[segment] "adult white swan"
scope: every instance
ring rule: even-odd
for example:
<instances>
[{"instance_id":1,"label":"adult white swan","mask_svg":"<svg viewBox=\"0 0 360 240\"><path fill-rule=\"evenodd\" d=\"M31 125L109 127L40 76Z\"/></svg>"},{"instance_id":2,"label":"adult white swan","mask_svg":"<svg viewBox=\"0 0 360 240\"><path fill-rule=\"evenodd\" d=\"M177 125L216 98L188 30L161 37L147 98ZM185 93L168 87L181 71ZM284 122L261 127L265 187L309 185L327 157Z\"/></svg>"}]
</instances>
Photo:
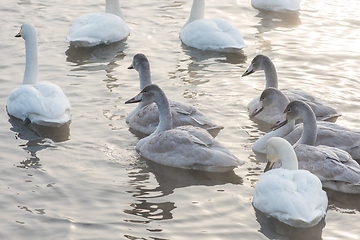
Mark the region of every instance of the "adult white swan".
<instances>
[{"instance_id":1,"label":"adult white swan","mask_svg":"<svg viewBox=\"0 0 360 240\"><path fill-rule=\"evenodd\" d=\"M322 120L335 122L340 115L337 110L326 104L319 101L313 96L311 94L301 90L282 90L282 91L290 101L297 100L304 100L311 103L313 108L316 109L316 115L318 120ZM278 79L276 69L273 63L270 58L264 55L258 54L252 61L249 67L242 76L243 77L247 76L255 72L260 70L264 70L265 74L266 84L265 89L272 87L278 89ZM252 117L271 124L275 123L274 121L279 115L278 106L273 105L260 113ZM259 96L248 103L247 107L250 115L253 113L258 106Z\"/></svg>"},{"instance_id":2,"label":"adult white swan","mask_svg":"<svg viewBox=\"0 0 360 240\"><path fill-rule=\"evenodd\" d=\"M125 102L125 103L148 102L146 103L155 102L159 108L160 120L159 124L155 132L139 141L136 146L142 156L157 163L169 166L182 168L215 172L222 172L229 171L245 162L240 160L224 147L204 129L191 126L186 126L178 127L173 129L172 126L170 106L167 98L164 92L156 85L150 84L143 89L137 96Z\"/></svg>"},{"instance_id":3,"label":"adult white swan","mask_svg":"<svg viewBox=\"0 0 360 240\"><path fill-rule=\"evenodd\" d=\"M7 101L7 110L8 114L22 120L26 123L32 123L40 125L46 125L55 126L62 125L70 121L70 103L60 87L52 83L45 81L38 82L38 68L37 45L37 33L35 27L31 24L27 23L22 25L19 33L14 37L21 37L25 40L26 58L26 63L23 84L12 91Z\"/></svg>"},{"instance_id":4,"label":"adult white swan","mask_svg":"<svg viewBox=\"0 0 360 240\"><path fill-rule=\"evenodd\" d=\"M251 0L251 4L254 8L269 11L280 11L280 12L288 10L289 11L298 11L300 8L301 0Z\"/></svg>"},{"instance_id":5,"label":"adult white swan","mask_svg":"<svg viewBox=\"0 0 360 240\"><path fill-rule=\"evenodd\" d=\"M189 125L202 128L206 130L215 138L219 132L223 127L216 124L194 107L188 104L180 102L169 100L172 118L172 126L174 127ZM149 135L155 131L159 122L159 113L157 105L154 103L144 102L140 102L136 108L128 114L126 121L129 125L129 127L139 132ZM138 53L133 58L132 64L129 67L129 69L134 69L139 72L140 86L140 90L152 83L151 81L150 64L146 56L142 53Z\"/></svg>"},{"instance_id":6,"label":"adult white swan","mask_svg":"<svg viewBox=\"0 0 360 240\"><path fill-rule=\"evenodd\" d=\"M282 161L282 168L275 169L265 172L259 179L255 186L255 192L253 198L253 206L262 212L276 218L280 221L294 227L305 228L311 227L317 225L321 219L325 217L328 203L327 195L322 189L322 185L318 177L306 170L299 170L297 158L292 146L286 140L276 137L269 140L266 147L268 163L266 169L280 158Z\"/></svg>"},{"instance_id":7,"label":"adult white swan","mask_svg":"<svg viewBox=\"0 0 360 240\"><path fill-rule=\"evenodd\" d=\"M205 0L193 0L190 16L188 20L181 30L179 34L181 40L185 45L204 50L225 51L237 51L247 46L246 45L240 31L236 28L228 21L226 19L214 17L209 19L204 19L205 4Z\"/></svg>"},{"instance_id":8,"label":"adult white swan","mask_svg":"<svg viewBox=\"0 0 360 240\"><path fill-rule=\"evenodd\" d=\"M77 47L90 47L95 46L101 44L108 44L122 40L128 36L130 32L130 28L126 24L120 5L119 0L106 0L105 13L94 13L83 15L76 19L75 23L71 26L67 40L70 41L70 44Z\"/></svg>"}]
</instances>

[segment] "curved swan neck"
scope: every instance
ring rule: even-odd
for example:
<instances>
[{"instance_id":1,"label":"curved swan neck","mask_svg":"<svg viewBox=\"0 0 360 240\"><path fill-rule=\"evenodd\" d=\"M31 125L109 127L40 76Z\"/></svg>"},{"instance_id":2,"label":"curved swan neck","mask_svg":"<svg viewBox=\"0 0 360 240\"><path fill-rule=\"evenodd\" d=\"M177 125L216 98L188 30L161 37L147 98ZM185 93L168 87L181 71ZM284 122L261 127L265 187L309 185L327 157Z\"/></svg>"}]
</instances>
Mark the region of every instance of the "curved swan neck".
<instances>
[{"instance_id":1,"label":"curved swan neck","mask_svg":"<svg viewBox=\"0 0 360 240\"><path fill-rule=\"evenodd\" d=\"M38 82L38 65L37 44L37 36L36 29L35 31L31 33L31 35L26 37L25 41L26 57L25 69L23 81L23 84L34 84Z\"/></svg>"},{"instance_id":2,"label":"curved swan neck","mask_svg":"<svg viewBox=\"0 0 360 240\"><path fill-rule=\"evenodd\" d=\"M155 132L157 134L163 131L169 130L172 129L172 119L169 101L168 100L164 92L162 91L160 91L158 100L156 102L157 105L159 110L159 124Z\"/></svg>"},{"instance_id":3,"label":"curved swan neck","mask_svg":"<svg viewBox=\"0 0 360 240\"><path fill-rule=\"evenodd\" d=\"M266 88L272 87L278 89L278 79L276 69L272 61L268 58L264 58L262 63L265 75L266 81Z\"/></svg>"},{"instance_id":4,"label":"curved swan neck","mask_svg":"<svg viewBox=\"0 0 360 240\"><path fill-rule=\"evenodd\" d=\"M268 140L266 146L266 150L267 154L268 162L273 163L274 163L279 159L281 159L282 164L282 168L292 170L297 170L298 168L298 162L296 154L293 148L290 143L286 140L280 137L276 137Z\"/></svg>"},{"instance_id":5,"label":"curved swan neck","mask_svg":"<svg viewBox=\"0 0 360 240\"><path fill-rule=\"evenodd\" d=\"M317 136L317 127L316 118L314 113L310 107L306 106L302 108L301 108L303 123L303 132L301 136L301 137L297 143L298 144L315 145L316 140Z\"/></svg>"},{"instance_id":6,"label":"curved swan neck","mask_svg":"<svg viewBox=\"0 0 360 240\"><path fill-rule=\"evenodd\" d=\"M289 146L292 148L288 148L287 144L283 146L280 146L279 149L280 150L278 153L279 156L282 161L282 168L292 170L297 170L298 168L298 162L296 154L291 145Z\"/></svg>"},{"instance_id":7,"label":"curved swan neck","mask_svg":"<svg viewBox=\"0 0 360 240\"><path fill-rule=\"evenodd\" d=\"M105 11L107 13L113 14L118 16L125 20L123 14L121 10L121 6L120 5L119 0L106 0Z\"/></svg>"},{"instance_id":8,"label":"curved swan neck","mask_svg":"<svg viewBox=\"0 0 360 240\"><path fill-rule=\"evenodd\" d=\"M192 22L198 19L202 19L204 18L205 6L205 0L193 0L193 2L189 19L188 20L184 26L181 28L183 28Z\"/></svg>"}]
</instances>

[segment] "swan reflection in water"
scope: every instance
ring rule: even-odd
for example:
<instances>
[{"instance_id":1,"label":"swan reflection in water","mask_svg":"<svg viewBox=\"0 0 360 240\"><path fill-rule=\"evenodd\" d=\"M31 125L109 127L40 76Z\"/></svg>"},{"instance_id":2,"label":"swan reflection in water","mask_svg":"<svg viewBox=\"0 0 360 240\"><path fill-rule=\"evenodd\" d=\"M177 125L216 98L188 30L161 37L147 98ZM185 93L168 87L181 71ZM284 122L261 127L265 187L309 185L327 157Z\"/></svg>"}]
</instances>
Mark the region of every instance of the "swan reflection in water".
<instances>
[{"instance_id":1,"label":"swan reflection in water","mask_svg":"<svg viewBox=\"0 0 360 240\"><path fill-rule=\"evenodd\" d=\"M19 146L23 148L25 151L29 152L30 156L25 160L20 162L19 168L41 168L40 159L36 155L37 152L49 147L52 147L52 142L61 142L69 140L70 136L70 122L67 123L58 127L51 127L38 125L30 123L28 124L24 124L24 121L10 116L9 119L9 123L13 126L9 129L15 133L15 138L27 141L24 145L22 142Z\"/></svg>"},{"instance_id":2,"label":"swan reflection in water","mask_svg":"<svg viewBox=\"0 0 360 240\"><path fill-rule=\"evenodd\" d=\"M164 220L173 218L172 211L177 207L175 202L167 201L170 198L165 198L162 202L162 197L168 196L174 193L175 189L193 186L207 186L224 185L229 183L239 185L243 185L243 179L235 174L234 171L223 173L216 173L203 171L189 170L165 166L146 159L140 156L134 167L129 173L129 184L133 187L133 191L128 191L137 201L130 204L130 209L123 210L125 213L143 218L143 220L135 220L133 219L125 221L139 223L148 223L153 220ZM154 176L157 181L158 185L154 186L149 186L149 182L154 182L148 180Z\"/></svg>"},{"instance_id":3,"label":"swan reflection in water","mask_svg":"<svg viewBox=\"0 0 360 240\"><path fill-rule=\"evenodd\" d=\"M325 226L325 217L316 225L310 228L300 228L292 227L280 221L273 217L270 217L255 208L254 208L257 222L258 221L260 225L259 232L263 233L267 238L272 239L277 239L306 240L322 240L322 231Z\"/></svg>"},{"instance_id":4,"label":"swan reflection in water","mask_svg":"<svg viewBox=\"0 0 360 240\"><path fill-rule=\"evenodd\" d=\"M127 48L127 44L125 40L113 43L107 45L103 44L93 47L81 47L79 48L71 46L67 49L65 53L67 57L67 62L75 63L78 68L72 70L74 71L79 70L99 70L100 66L98 65L94 66L93 63L108 63L111 65L120 60L124 59L125 55L123 51ZM90 66L84 66L88 64Z\"/></svg>"}]
</instances>

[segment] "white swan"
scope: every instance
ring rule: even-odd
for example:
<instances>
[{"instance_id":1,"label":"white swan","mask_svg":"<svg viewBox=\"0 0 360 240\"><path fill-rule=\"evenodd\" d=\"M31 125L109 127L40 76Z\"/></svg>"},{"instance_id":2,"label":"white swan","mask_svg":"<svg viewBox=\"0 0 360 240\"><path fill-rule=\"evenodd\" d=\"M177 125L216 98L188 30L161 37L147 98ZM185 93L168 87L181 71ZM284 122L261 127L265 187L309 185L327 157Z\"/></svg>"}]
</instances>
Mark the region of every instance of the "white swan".
<instances>
[{"instance_id":1,"label":"white swan","mask_svg":"<svg viewBox=\"0 0 360 240\"><path fill-rule=\"evenodd\" d=\"M108 44L122 40L128 36L130 32L130 29L125 22L121 9L119 2L119 0L106 0L105 13L94 13L83 15L76 19L75 23L71 26L67 40L70 41L70 44L77 47L90 47L95 46L101 44Z\"/></svg>"},{"instance_id":2,"label":"white swan","mask_svg":"<svg viewBox=\"0 0 360 240\"><path fill-rule=\"evenodd\" d=\"M169 100L170 104L172 119L172 124L174 128L179 126L190 125L202 128L206 130L215 138L219 132L223 127L216 124L194 107L188 104L180 102ZM159 122L159 113L157 105L154 103L150 103L140 102L136 108L128 114L126 121L129 125L129 127L139 132L149 135L155 131ZM133 61L129 68L137 70L139 74L140 84L140 90L151 84L151 80L150 65L148 60L144 54L138 53L133 57Z\"/></svg>"},{"instance_id":3,"label":"white swan","mask_svg":"<svg viewBox=\"0 0 360 240\"><path fill-rule=\"evenodd\" d=\"M185 45L204 50L224 51L228 51L239 50L246 47L244 40L239 30L233 26L230 22L222 18L216 18L204 19L205 4L205 0L193 0L190 16L188 20L181 30L179 34L181 40Z\"/></svg>"},{"instance_id":4,"label":"white swan","mask_svg":"<svg viewBox=\"0 0 360 240\"><path fill-rule=\"evenodd\" d=\"M301 100L306 101L311 104L312 108L315 110L318 120L330 121L334 122L340 115L337 110L328 105L323 103L319 101L313 96L305 91L299 90L282 90L282 91L290 101L297 100ZM270 87L278 89L278 79L276 70L274 65L270 58L264 55L257 55L252 61L252 62L248 69L244 73L241 77L247 76L259 70L264 70L265 74L266 82L265 90ZM274 121L280 116L282 112L279 112L277 105L273 105L261 113L252 117L271 124L275 123ZM251 117L255 110L258 107L259 97L257 97L250 101L247 106L250 115Z\"/></svg>"},{"instance_id":5,"label":"white swan","mask_svg":"<svg viewBox=\"0 0 360 240\"><path fill-rule=\"evenodd\" d=\"M172 129L171 122L171 113L169 103L165 94L157 85L152 84L147 86L135 97L125 102L126 103L147 102L155 102L159 108L160 120L159 124L155 132L139 141L136 146L142 156L157 163L169 166L187 169L191 169L215 172L221 172L230 171L234 168L244 163L232 154L229 150L224 147L206 131L204 129L191 126L183 126Z\"/></svg>"},{"instance_id":6,"label":"white swan","mask_svg":"<svg viewBox=\"0 0 360 240\"><path fill-rule=\"evenodd\" d=\"M322 185L318 177L306 170L298 170L298 163L296 155L291 145L285 140L281 138L272 138L266 143L268 163L266 169L279 159L282 159L282 168L275 169L266 172L260 177L255 186L255 190L253 198L253 206L262 212L276 218L280 221L294 227L307 228L317 225L321 219L325 217L328 203L327 195L322 189Z\"/></svg>"},{"instance_id":7,"label":"white swan","mask_svg":"<svg viewBox=\"0 0 360 240\"><path fill-rule=\"evenodd\" d=\"M29 123L29 122L40 125L48 125L55 126L62 125L70 121L70 103L60 87L52 83L44 81L38 83L38 69L37 46L37 33L35 27L31 24L27 23L22 25L19 33L14 37L21 37L25 40L26 58L26 63L23 84L12 91L7 101L7 110L8 114Z\"/></svg>"},{"instance_id":8,"label":"white swan","mask_svg":"<svg viewBox=\"0 0 360 240\"><path fill-rule=\"evenodd\" d=\"M251 0L251 4L254 8L269 11L287 11L285 10L294 11L298 11L300 8L301 0Z\"/></svg>"}]
</instances>

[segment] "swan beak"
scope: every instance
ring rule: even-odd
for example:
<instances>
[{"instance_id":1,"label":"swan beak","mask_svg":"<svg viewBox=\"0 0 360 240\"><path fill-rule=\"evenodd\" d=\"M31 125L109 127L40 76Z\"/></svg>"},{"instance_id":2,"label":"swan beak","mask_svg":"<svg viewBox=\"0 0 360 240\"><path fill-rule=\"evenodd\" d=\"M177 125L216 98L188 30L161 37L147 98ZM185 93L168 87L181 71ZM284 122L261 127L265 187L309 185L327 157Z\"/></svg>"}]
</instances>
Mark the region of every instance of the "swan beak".
<instances>
[{"instance_id":1,"label":"swan beak","mask_svg":"<svg viewBox=\"0 0 360 240\"><path fill-rule=\"evenodd\" d=\"M126 69L134 69L133 64L132 64Z\"/></svg>"},{"instance_id":2,"label":"swan beak","mask_svg":"<svg viewBox=\"0 0 360 240\"><path fill-rule=\"evenodd\" d=\"M21 28L19 32L16 36L15 34L15 37L21 37Z\"/></svg>"},{"instance_id":3,"label":"swan beak","mask_svg":"<svg viewBox=\"0 0 360 240\"><path fill-rule=\"evenodd\" d=\"M254 109L253 113L250 114L250 118L253 118L254 117L261 112L264 108L262 105L262 103L263 102L259 101L256 106L255 111Z\"/></svg>"},{"instance_id":4,"label":"swan beak","mask_svg":"<svg viewBox=\"0 0 360 240\"><path fill-rule=\"evenodd\" d=\"M252 65L250 65L250 67L245 71L241 77L244 77L249 75L255 72Z\"/></svg>"},{"instance_id":5,"label":"swan beak","mask_svg":"<svg viewBox=\"0 0 360 240\"><path fill-rule=\"evenodd\" d=\"M268 156L266 156L267 160L267 163L265 167L264 172L266 172L272 169L272 168L274 164L274 162L270 162L268 158Z\"/></svg>"},{"instance_id":6,"label":"swan beak","mask_svg":"<svg viewBox=\"0 0 360 240\"><path fill-rule=\"evenodd\" d=\"M134 97L129 100L125 102L125 104L132 103L136 103L141 101L142 99L143 92L142 94L142 92L140 93Z\"/></svg>"},{"instance_id":7,"label":"swan beak","mask_svg":"<svg viewBox=\"0 0 360 240\"><path fill-rule=\"evenodd\" d=\"M287 124L288 121L286 117L286 114L282 114L275 124L271 127L272 130L276 130Z\"/></svg>"}]
</instances>

